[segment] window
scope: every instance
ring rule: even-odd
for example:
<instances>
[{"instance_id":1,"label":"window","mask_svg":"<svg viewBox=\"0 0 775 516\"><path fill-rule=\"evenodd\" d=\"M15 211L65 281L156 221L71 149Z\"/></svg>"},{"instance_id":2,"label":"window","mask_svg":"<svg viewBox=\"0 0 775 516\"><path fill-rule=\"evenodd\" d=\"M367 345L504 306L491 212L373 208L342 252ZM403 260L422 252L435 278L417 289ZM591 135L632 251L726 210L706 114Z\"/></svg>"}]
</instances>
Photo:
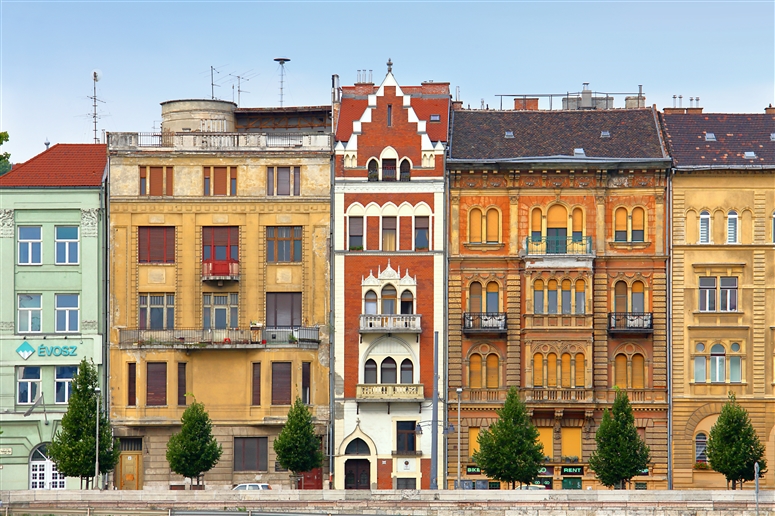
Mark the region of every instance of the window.
<instances>
[{"instance_id":1,"label":"window","mask_svg":"<svg viewBox=\"0 0 775 516\"><path fill-rule=\"evenodd\" d=\"M556 204L549 208L547 215L547 245L546 252L550 254L565 254L567 251L567 224L568 222L567 211L564 206Z\"/></svg>"},{"instance_id":2,"label":"window","mask_svg":"<svg viewBox=\"0 0 775 516\"><path fill-rule=\"evenodd\" d=\"M56 332L78 332L79 328L79 294L55 294L56 324L55 328Z\"/></svg>"},{"instance_id":3,"label":"window","mask_svg":"<svg viewBox=\"0 0 775 516\"><path fill-rule=\"evenodd\" d=\"M616 355L614 364L615 370L615 376L614 374L615 382L615 386L623 389L627 389L627 356L623 354Z\"/></svg>"},{"instance_id":4,"label":"window","mask_svg":"<svg viewBox=\"0 0 775 516\"><path fill-rule=\"evenodd\" d=\"M715 344L711 347L710 368L710 382L725 382L726 364L726 355L724 346L720 344Z\"/></svg>"},{"instance_id":5,"label":"window","mask_svg":"<svg viewBox=\"0 0 775 516\"><path fill-rule=\"evenodd\" d=\"M482 355L475 353L469 357L469 388L474 389L482 389Z\"/></svg>"},{"instance_id":6,"label":"window","mask_svg":"<svg viewBox=\"0 0 775 516\"><path fill-rule=\"evenodd\" d=\"M707 312L712 312L716 310L716 277L699 277L699 284L700 292L699 307L700 311Z\"/></svg>"},{"instance_id":7,"label":"window","mask_svg":"<svg viewBox=\"0 0 775 516\"><path fill-rule=\"evenodd\" d=\"M644 284L639 281L634 281L631 288L632 302L632 313L645 313L645 299Z\"/></svg>"},{"instance_id":8,"label":"window","mask_svg":"<svg viewBox=\"0 0 775 516\"><path fill-rule=\"evenodd\" d=\"M414 241L416 250L429 250L429 217L424 216L422 217L415 217L415 230Z\"/></svg>"},{"instance_id":9,"label":"window","mask_svg":"<svg viewBox=\"0 0 775 516\"><path fill-rule=\"evenodd\" d=\"M365 295L365 299L364 314L377 314L377 294L373 290L369 290Z\"/></svg>"},{"instance_id":10,"label":"window","mask_svg":"<svg viewBox=\"0 0 775 516\"><path fill-rule=\"evenodd\" d=\"M411 174L410 170L411 168L410 163L407 159L401 160L400 169L400 181L409 181L411 178Z\"/></svg>"},{"instance_id":11,"label":"window","mask_svg":"<svg viewBox=\"0 0 775 516\"><path fill-rule=\"evenodd\" d=\"M727 243L738 243L738 215L736 211L732 210L728 212L727 221Z\"/></svg>"},{"instance_id":12,"label":"window","mask_svg":"<svg viewBox=\"0 0 775 516\"><path fill-rule=\"evenodd\" d=\"M346 445L345 455L370 455L370 450L366 442L359 438L356 438Z\"/></svg>"},{"instance_id":13,"label":"window","mask_svg":"<svg viewBox=\"0 0 775 516\"><path fill-rule=\"evenodd\" d=\"M369 384L377 384L377 367L376 362L372 359L368 359L364 366L364 383Z\"/></svg>"},{"instance_id":14,"label":"window","mask_svg":"<svg viewBox=\"0 0 775 516\"><path fill-rule=\"evenodd\" d=\"M261 405L261 363L252 363L252 398L251 405Z\"/></svg>"},{"instance_id":15,"label":"window","mask_svg":"<svg viewBox=\"0 0 775 516\"><path fill-rule=\"evenodd\" d=\"M39 265L42 263L41 258L41 246L42 242L41 235L41 227L25 226L18 227L18 265Z\"/></svg>"},{"instance_id":16,"label":"window","mask_svg":"<svg viewBox=\"0 0 775 516\"><path fill-rule=\"evenodd\" d=\"M72 381L78 371L78 366L57 366L55 369L55 402L59 404L68 404L71 394Z\"/></svg>"},{"instance_id":17,"label":"window","mask_svg":"<svg viewBox=\"0 0 775 516\"><path fill-rule=\"evenodd\" d=\"M301 326L301 317L302 293L266 293L266 323L267 327L296 327Z\"/></svg>"},{"instance_id":18,"label":"window","mask_svg":"<svg viewBox=\"0 0 775 516\"><path fill-rule=\"evenodd\" d=\"M381 296L381 314L396 314L397 290L391 285L387 285L382 289Z\"/></svg>"},{"instance_id":19,"label":"window","mask_svg":"<svg viewBox=\"0 0 775 516\"><path fill-rule=\"evenodd\" d=\"M544 282L541 280L537 280L534 284L534 314L541 314L545 313L544 308Z\"/></svg>"},{"instance_id":20,"label":"window","mask_svg":"<svg viewBox=\"0 0 775 516\"><path fill-rule=\"evenodd\" d=\"M583 213L581 208L575 208L572 213L572 242L581 242L583 239Z\"/></svg>"},{"instance_id":21,"label":"window","mask_svg":"<svg viewBox=\"0 0 775 516\"><path fill-rule=\"evenodd\" d=\"M469 216L469 243L482 243L482 212L477 208L475 208L470 211Z\"/></svg>"},{"instance_id":22,"label":"window","mask_svg":"<svg viewBox=\"0 0 775 516\"><path fill-rule=\"evenodd\" d=\"M700 213L699 230L700 228L699 235L700 238L699 243L704 244L710 243L710 215L708 211L703 211Z\"/></svg>"},{"instance_id":23,"label":"window","mask_svg":"<svg viewBox=\"0 0 775 516\"><path fill-rule=\"evenodd\" d=\"M412 384L414 380L413 379L413 365L410 359L404 359L401 364L401 369L400 373L401 375L400 379L400 383L405 384Z\"/></svg>"},{"instance_id":24,"label":"window","mask_svg":"<svg viewBox=\"0 0 775 516\"><path fill-rule=\"evenodd\" d=\"M737 311L737 277L720 277L720 311Z\"/></svg>"},{"instance_id":25,"label":"window","mask_svg":"<svg viewBox=\"0 0 775 516\"><path fill-rule=\"evenodd\" d=\"M619 207L615 212L615 229L614 240L618 242L623 242L627 241L627 211L624 207Z\"/></svg>"},{"instance_id":26,"label":"window","mask_svg":"<svg viewBox=\"0 0 775 516\"><path fill-rule=\"evenodd\" d=\"M18 404L31 404L35 402L40 392L41 372L41 367L21 367L17 368L17 384L18 396L17 400Z\"/></svg>"},{"instance_id":27,"label":"window","mask_svg":"<svg viewBox=\"0 0 775 516\"><path fill-rule=\"evenodd\" d=\"M380 383L385 384L397 384L397 366L395 360L389 357L383 360L381 364L380 371L381 380Z\"/></svg>"},{"instance_id":28,"label":"window","mask_svg":"<svg viewBox=\"0 0 775 516\"><path fill-rule=\"evenodd\" d=\"M400 314L414 314L414 300L413 295L408 289L402 292L400 300Z\"/></svg>"},{"instance_id":29,"label":"window","mask_svg":"<svg viewBox=\"0 0 775 516\"><path fill-rule=\"evenodd\" d=\"M564 279L561 284L562 289L561 292L561 310L562 314L571 314L571 281L567 279Z\"/></svg>"},{"instance_id":30,"label":"window","mask_svg":"<svg viewBox=\"0 0 775 516\"><path fill-rule=\"evenodd\" d=\"M268 471L268 437L234 437L234 471Z\"/></svg>"},{"instance_id":31,"label":"window","mask_svg":"<svg viewBox=\"0 0 775 516\"><path fill-rule=\"evenodd\" d=\"M429 118L429 121L432 122L440 122L440 114L431 114Z\"/></svg>"},{"instance_id":32,"label":"window","mask_svg":"<svg viewBox=\"0 0 775 516\"><path fill-rule=\"evenodd\" d=\"M632 212L632 221L631 242L643 242L645 237L645 210L639 207L635 207Z\"/></svg>"},{"instance_id":33,"label":"window","mask_svg":"<svg viewBox=\"0 0 775 516\"><path fill-rule=\"evenodd\" d=\"M481 283L477 282L472 282L469 288L469 312L476 313L482 313L482 287Z\"/></svg>"},{"instance_id":34,"label":"window","mask_svg":"<svg viewBox=\"0 0 775 516\"><path fill-rule=\"evenodd\" d=\"M146 405L151 406L163 406L167 405L167 366L166 362L147 362L147 368Z\"/></svg>"},{"instance_id":35,"label":"window","mask_svg":"<svg viewBox=\"0 0 775 516\"><path fill-rule=\"evenodd\" d=\"M239 293L233 293L221 294L207 293L203 295L203 329L237 329L239 318Z\"/></svg>"},{"instance_id":36,"label":"window","mask_svg":"<svg viewBox=\"0 0 775 516\"><path fill-rule=\"evenodd\" d=\"M203 262L221 262L225 261L232 262L237 262L239 259L239 228L235 226L228 227L225 226L221 227L202 227L202 243L203 247L202 256Z\"/></svg>"},{"instance_id":37,"label":"window","mask_svg":"<svg viewBox=\"0 0 775 516\"><path fill-rule=\"evenodd\" d=\"M556 314L558 307L558 302L557 281L552 279L548 281L547 297L548 305L548 314Z\"/></svg>"},{"instance_id":38,"label":"window","mask_svg":"<svg viewBox=\"0 0 775 516\"><path fill-rule=\"evenodd\" d=\"M406 452L415 452L415 432L416 422L412 421L397 421L397 438L396 442L397 444L396 448L399 453Z\"/></svg>"},{"instance_id":39,"label":"window","mask_svg":"<svg viewBox=\"0 0 775 516\"><path fill-rule=\"evenodd\" d=\"M272 405L291 405L291 362L272 362Z\"/></svg>"},{"instance_id":40,"label":"window","mask_svg":"<svg viewBox=\"0 0 775 516\"><path fill-rule=\"evenodd\" d=\"M543 378L543 355L536 353L533 358L533 387L541 387L544 385Z\"/></svg>"},{"instance_id":41,"label":"window","mask_svg":"<svg viewBox=\"0 0 775 516\"><path fill-rule=\"evenodd\" d=\"M534 242L540 242L542 234L542 211L538 208L533 208L531 216L531 240Z\"/></svg>"},{"instance_id":42,"label":"window","mask_svg":"<svg viewBox=\"0 0 775 516\"><path fill-rule=\"evenodd\" d=\"M382 217L382 251L396 251L396 217Z\"/></svg>"},{"instance_id":43,"label":"window","mask_svg":"<svg viewBox=\"0 0 775 516\"><path fill-rule=\"evenodd\" d=\"M396 478L396 489L403 490L416 490L416 478ZM435 115L430 115L433 116Z\"/></svg>"},{"instance_id":44,"label":"window","mask_svg":"<svg viewBox=\"0 0 775 516\"><path fill-rule=\"evenodd\" d=\"M273 263L284 262L302 262L302 226L288 227L267 227L267 262Z\"/></svg>"},{"instance_id":45,"label":"window","mask_svg":"<svg viewBox=\"0 0 775 516\"><path fill-rule=\"evenodd\" d=\"M631 387L634 389L645 389L645 360L643 355L635 353L632 357L631 361L632 373L632 383Z\"/></svg>"},{"instance_id":46,"label":"window","mask_svg":"<svg viewBox=\"0 0 775 516\"><path fill-rule=\"evenodd\" d=\"M136 363L128 363L127 386L127 406L136 406Z\"/></svg>"},{"instance_id":47,"label":"window","mask_svg":"<svg viewBox=\"0 0 775 516\"><path fill-rule=\"evenodd\" d=\"M546 381L548 387L558 387L557 376L557 355L554 353L549 353L546 358L547 366L547 383Z\"/></svg>"},{"instance_id":48,"label":"window","mask_svg":"<svg viewBox=\"0 0 775 516\"><path fill-rule=\"evenodd\" d=\"M186 363L182 362L178 363L177 392L177 404L180 406L187 406L186 395Z\"/></svg>"},{"instance_id":49,"label":"window","mask_svg":"<svg viewBox=\"0 0 775 516\"><path fill-rule=\"evenodd\" d=\"M79 236L78 234L79 230L78 226L57 226L55 229L55 264L79 264L78 250Z\"/></svg>"},{"instance_id":50,"label":"window","mask_svg":"<svg viewBox=\"0 0 775 516\"><path fill-rule=\"evenodd\" d=\"M267 195L272 196L300 196L300 167L267 167Z\"/></svg>"},{"instance_id":51,"label":"window","mask_svg":"<svg viewBox=\"0 0 775 516\"><path fill-rule=\"evenodd\" d=\"M392 106L393 105L389 104L387 106L387 125L388 127L392 126Z\"/></svg>"},{"instance_id":52,"label":"window","mask_svg":"<svg viewBox=\"0 0 775 516\"><path fill-rule=\"evenodd\" d=\"M488 244L495 243L499 243L499 214L497 210L492 208L487 211L486 220L486 236Z\"/></svg>"},{"instance_id":53,"label":"window","mask_svg":"<svg viewBox=\"0 0 775 516\"><path fill-rule=\"evenodd\" d=\"M367 170L368 168L368 181L378 181L379 179L378 163L376 159L371 159L368 163Z\"/></svg>"},{"instance_id":54,"label":"window","mask_svg":"<svg viewBox=\"0 0 775 516\"><path fill-rule=\"evenodd\" d=\"M499 285L495 281L487 283L486 296L486 312L491 313L498 313L500 309L499 302Z\"/></svg>"},{"instance_id":55,"label":"window","mask_svg":"<svg viewBox=\"0 0 775 516\"><path fill-rule=\"evenodd\" d=\"M730 383L740 383L742 380L742 356L729 356L730 370ZM741 350L740 343L732 343L730 347L732 353L739 353Z\"/></svg>"},{"instance_id":56,"label":"window","mask_svg":"<svg viewBox=\"0 0 775 516\"><path fill-rule=\"evenodd\" d=\"M309 405L311 402L311 362L303 362L302 367L301 396L300 396L302 403Z\"/></svg>"},{"instance_id":57,"label":"window","mask_svg":"<svg viewBox=\"0 0 775 516\"><path fill-rule=\"evenodd\" d=\"M233 166L203 166L203 195L208 196L212 195L215 196L236 196L237 192L237 168Z\"/></svg>"},{"instance_id":58,"label":"window","mask_svg":"<svg viewBox=\"0 0 775 516\"><path fill-rule=\"evenodd\" d=\"M396 159L382 159L382 181L396 181Z\"/></svg>"},{"instance_id":59,"label":"window","mask_svg":"<svg viewBox=\"0 0 775 516\"><path fill-rule=\"evenodd\" d=\"M350 250L361 250L364 248L363 233L363 217L348 217L348 224L349 242L348 246Z\"/></svg>"},{"instance_id":60,"label":"window","mask_svg":"<svg viewBox=\"0 0 775 516\"><path fill-rule=\"evenodd\" d=\"M140 166L140 195L161 196L165 195L169 196L173 196L174 170L173 166L165 167Z\"/></svg>"},{"instance_id":61,"label":"window","mask_svg":"<svg viewBox=\"0 0 775 516\"><path fill-rule=\"evenodd\" d=\"M585 281L580 279L576 281L575 286L576 293L575 296L575 314L581 315L585 314Z\"/></svg>"},{"instance_id":62,"label":"window","mask_svg":"<svg viewBox=\"0 0 775 516\"><path fill-rule=\"evenodd\" d=\"M479 451L479 445L478 438L480 431L480 427L469 427L468 432L468 452L469 459L472 458L475 453Z\"/></svg>"},{"instance_id":63,"label":"window","mask_svg":"<svg viewBox=\"0 0 775 516\"><path fill-rule=\"evenodd\" d=\"M174 329L174 294L139 294L139 329L161 330L164 329Z\"/></svg>"},{"instance_id":64,"label":"window","mask_svg":"<svg viewBox=\"0 0 775 516\"><path fill-rule=\"evenodd\" d=\"M706 356L696 356L694 359L694 379L695 383L706 383ZM697 343L694 350L698 353L705 353L705 345L702 343Z\"/></svg>"},{"instance_id":65,"label":"window","mask_svg":"<svg viewBox=\"0 0 775 516\"><path fill-rule=\"evenodd\" d=\"M706 434L702 433L698 433L695 438L695 462L700 463L707 463L707 456L706 452L707 444L707 438Z\"/></svg>"},{"instance_id":66,"label":"window","mask_svg":"<svg viewBox=\"0 0 775 516\"><path fill-rule=\"evenodd\" d=\"M492 244L496 244L500 242L500 215L497 209L493 208L487 209L485 215L479 208L474 208L469 213L469 242L478 244L483 243Z\"/></svg>"},{"instance_id":67,"label":"window","mask_svg":"<svg viewBox=\"0 0 775 516\"><path fill-rule=\"evenodd\" d=\"M138 263L175 263L175 227L169 226L165 227L138 227Z\"/></svg>"},{"instance_id":68,"label":"window","mask_svg":"<svg viewBox=\"0 0 775 516\"><path fill-rule=\"evenodd\" d=\"M18 333L41 332L42 307L41 300L41 294L18 294L18 304L17 323Z\"/></svg>"},{"instance_id":69,"label":"window","mask_svg":"<svg viewBox=\"0 0 775 516\"><path fill-rule=\"evenodd\" d=\"M499 386L499 359L498 355L494 353L487 354L486 363L486 378L485 384L487 389L497 389Z\"/></svg>"}]
</instances>

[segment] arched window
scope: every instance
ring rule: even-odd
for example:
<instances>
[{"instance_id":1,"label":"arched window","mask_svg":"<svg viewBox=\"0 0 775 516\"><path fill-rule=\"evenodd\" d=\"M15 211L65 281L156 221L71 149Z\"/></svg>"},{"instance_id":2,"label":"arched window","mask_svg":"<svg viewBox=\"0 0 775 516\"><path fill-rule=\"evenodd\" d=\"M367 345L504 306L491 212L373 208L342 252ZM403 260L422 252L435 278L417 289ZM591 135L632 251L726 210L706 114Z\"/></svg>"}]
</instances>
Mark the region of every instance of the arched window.
<instances>
[{"instance_id":1,"label":"arched window","mask_svg":"<svg viewBox=\"0 0 775 516\"><path fill-rule=\"evenodd\" d=\"M381 384L397 384L397 370L396 361L389 357L383 360L381 364Z\"/></svg>"},{"instance_id":2,"label":"arched window","mask_svg":"<svg viewBox=\"0 0 775 516\"><path fill-rule=\"evenodd\" d=\"M486 312L491 313L496 313L500 311L499 304L499 286L495 281L487 283L486 302Z\"/></svg>"},{"instance_id":3,"label":"arched window","mask_svg":"<svg viewBox=\"0 0 775 516\"><path fill-rule=\"evenodd\" d=\"M43 443L34 448L30 456L29 468L30 489L36 490L43 489L65 489L66 479L65 475L58 472L56 465L48 455L47 447L48 443Z\"/></svg>"},{"instance_id":4,"label":"arched window","mask_svg":"<svg viewBox=\"0 0 775 516\"><path fill-rule=\"evenodd\" d=\"M585 387L585 364L584 355L581 353L577 353L575 356L575 387L580 388Z\"/></svg>"},{"instance_id":5,"label":"arched window","mask_svg":"<svg viewBox=\"0 0 775 516\"><path fill-rule=\"evenodd\" d=\"M699 230L699 243L704 244L710 243L710 215L708 211L703 211L700 213Z\"/></svg>"},{"instance_id":6,"label":"arched window","mask_svg":"<svg viewBox=\"0 0 775 516\"><path fill-rule=\"evenodd\" d=\"M400 168L400 181L409 181L411 177L409 160L405 159L401 161Z\"/></svg>"},{"instance_id":7,"label":"arched window","mask_svg":"<svg viewBox=\"0 0 775 516\"><path fill-rule=\"evenodd\" d=\"M561 284L562 288L561 295L561 310L563 314L571 314L571 281L568 279L564 279Z\"/></svg>"},{"instance_id":8,"label":"arched window","mask_svg":"<svg viewBox=\"0 0 775 516\"><path fill-rule=\"evenodd\" d=\"M369 455L370 451L368 446L365 441L359 438L356 438L347 445L345 452L346 455Z\"/></svg>"},{"instance_id":9,"label":"arched window","mask_svg":"<svg viewBox=\"0 0 775 516\"><path fill-rule=\"evenodd\" d=\"M365 314L377 314L377 294L373 290L369 290L365 295Z\"/></svg>"},{"instance_id":10,"label":"arched window","mask_svg":"<svg viewBox=\"0 0 775 516\"><path fill-rule=\"evenodd\" d=\"M575 298L575 314L585 314L585 284L584 280L578 279L575 284L576 293Z\"/></svg>"},{"instance_id":11,"label":"arched window","mask_svg":"<svg viewBox=\"0 0 775 516\"><path fill-rule=\"evenodd\" d=\"M645 210L639 207L635 207L632 212L632 235L631 240L634 242L644 242L645 236Z\"/></svg>"},{"instance_id":12,"label":"arched window","mask_svg":"<svg viewBox=\"0 0 775 516\"><path fill-rule=\"evenodd\" d=\"M615 210L615 231L614 240L618 242L623 242L627 241L627 211L625 207L621 207Z\"/></svg>"},{"instance_id":13,"label":"arched window","mask_svg":"<svg viewBox=\"0 0 775 516\"><path fill-rule=\"evenodd\" d=\"M547 387L558 387L557 370L557 357L555 353L550 353L547 357Z\"/></svg>"},{"instance_id":14,"label":"arched window","mask_svg":"<svg viewBox=\"0 0 775 516\"><path fill-rule=\"evenodd\" d=\"M469 363L469 388L474 389L482 389L482 355L475 353L470 356Z\"/></svg>"},{"instance_id":15,"label":"arched window","mask_svg":"<svg viewBox=\"0 0 775 516\"><path fill-rule=\"evenodd\" d=\"M740 383L742 380L742 357L738 355L733 355L729 357L730 367L730 383ZM741 349L740 343L731 343L730 349L732 353L739 353Z\"/></svg>"},{"instance_id":16,"label":"arched window","mask_svg":"<svg viewBox=\"0 0 775 516\"><path fill-rule=\"evenodd\" d=\"M645 389L645 361L643 355L639 354L635 354L632 358L632 389Z\"/></svg>"},{"instance_id":17,"label":"arched window","mask_svg":"<svg viewBox=\"0 0 775 516\"><path fill-rule=\"evenodd\" d=\"M536 353L533 358L533 387L543 387L543 355Z\"/></svg>"},{"instance_id":18,"label":"arched window","mask_svg":"<svg viewBox=\"0 0 775 516\"><path fill-rule=\"evenodd\" d=\"M472 208L469 214L469 243L482 243L482 212L477 208Z\"/></svg>"},{"instance_id":19,"label":"arched window","mask_svg":"<svg viewBox=\"0 0 775 516\"><path fill-rule=\"evenodd\" d=\"M401 297L400 314L412 314L415 312L413 311L414 305L413 300L413 296L411 292L407 290L401 293Z\"/></svg>"},{"instance_id":20,"label":"arched window","mask_svg":"<svg viewBox=\"0 0 775 516\"><path fill-rule=\"evenodd\" d=\"M397 293L395 288L391 285L386 285L382 290L381 294L382 314L396 314L396 309Z\"/></svg>"},{"instance_id":21,"label":"arched window","mask_svg":"<svg viewBox=\"0 0 775 516\"><path fill-rule=\"evenodd\" d=\"M575 208L572 213L572 238L573 242L581 242L583 238L583 213L581 208Z\"/></svg>"},{"instance_id":22,"label":"arched window","mask_svg":"<svg viewBox=\"0 0 775 516\"><path fill-rule=\"evenodd\" d=\"M706 358L703 354L703 356L696 356L694 359L694 383L706 383ZM697 343L694 350L698 353L705 353L705 345L702 343Z\"/></svg>"},{"instance_id":23,"label":"arched window","mask_svg":"<svg viewBox=\"0 0 775 516\"><path fill-rule=\"evenodd\" d=\"M627 286L624 281L620 281L615 284L614 299L614 312L619 313L628 313L627 292Z\"/></svg>"},{"instance_id":24,"label":"arched window","mask_svg":"<svg viewBox=\"0 0 775 516\"><path fill-rule=\"evenodd\" d=\"M627 359L626 355L622 354L618 354L615 358L615 386L623 389L627 388Z\"/></svg>"},{"instance_id":25,"label":"arched window","mask_svg":"<svg viewBox=\"0 0 775 516\"><path fill-rule=\"evenodd\" d=\"M499 243L499 214L497 210L492 208L487 211L486 220L486 239L487 243Z\"/></svg>"},{"instance_id":26,"label":"arched window","mask_svg":"<svg viewBox=\"0 0 775 516\"><path fill-rule=\"evenodd\" d=\"M413 384L413 365L410 359L404 359L401 364L401 382L399 383L406 384Z\"/></svg>"},{"instance_id":27,"label":"arched window","mask_svg":"<svg viewBox=\"0 0 775 516\"><path fill-rule=\"evenodd\" d=\"M534 286L534 314L544 314L544 282L540 279L535 281Z\"/></svg>"},{"instance_id":28,"label":"arched window","mask_svg":"<svg viewBox=\"0 0 775 516\"><path fill-rule=\"evenodd\" d=\"M498 355L494 353L487 354L486 365L487 369L486 376L486 387L489 389L497 389L499 386L499 359Z\"/></svg>"},{"instance_id":29,"label":"arched window","mask_svg":"<svg viewBox=\"0 0 775 516\"><path fill-rule=\"evenodd\" d=\"M571 388L571 379L573 375L571 364L571 355L568 353L563 353L561 357L561 387L566 388Z\"/></svg>"},{"instance_id":30,"label":"arched window","mask_svg":"<svg viewBox=\"0 0 775 516\"><path fill-rule=\"evenodd\" d=\"M707 438L706 434L702 433L698 433L695 438L695 462L700 463L707 463L706 446L707 448Z\"/></svg>"},{"instance_id":31,"label":"arched window","mask_svg":"<svg viewBox=\"0 0 775 516\"><path fill-rule=\"evenodd\" d=\"M379 181L378 163L376 159L371 159L368 163L368 181Z\"/></svg>"},{"instance_id":32,"label":"arched window","mask_svg":"<svg viewBox=\"0 0 775 516\"><path fill-rule=\"evenodd\" d=\"M727 223L727 243L738 243L738 215L736 211L732 210L728 212Z\"/></svg>"},{"instance_id":33,"label":"arched window","mask_svg":"<svg viewBox=\"0 0 775 516\"><path fill-rule=\"evenodd\" d=\"M540 208L533 208L531 216L531 240L534 242L540 242L542 234L542 213Z\"/></svg>"},{"instance_id":34,"label":"arched window","mask_svg":"<svg viewBox=\"0 0 775 516\"><path fill-rule=\"evenodd\" d=\"M711 349L711 357L710 372L711 382L725 382L726 363L725 350L724 346L720 344L714 344Z\"/></svg>"},{"instance_id":35,"label":"arched window","mask_svg":"<svg viewBox=\"0 0 775 516\"><path fill-rule=\"evenodd\" d=\"M364 384L377 384L377 367L376 362L372 359L368 359L364 366Z\"/></svg>"},{"instance_id":36,"label":"arched window","mask_svg":"<svg viewBox=\"0 0 775 516\"><path fill-rule=\"evenodd\" d=\"M565 254L567 251L567 224L568 222L567 211L564 206L557 204L549 208L547 216L547 248L546 252L550 254Z\"/></svg>"},{"instance_id":37,"label":"arched window","mask_svg":"<svg viewBox=\"0 0 775 516\"><path fill-rule=\"evenodd\" d=\"M548 314L557 314L558 304L557 281L553 279L548 282L547 296L548 308Z\"/></svg>"},{"instance_id":38,"label":"arched window","mask_svg":"<svg viewBox=\"0 0 775 516\"><path fill-rule=\"evenodd\" d=\"M632 285L632 312L637 313L645 313L645 303L644 284L639 281L635 281Z\"/></svg>"},{"instance_id":39,"label":"arched window","mask_svg":"<svg viewBox=\"0 0 775 516\"><path fill-rule=\"evenodd\" d=\"M469 288L469 311L473 313L482 313L482 287L481 283L477 282L473 282Z\"/></svg>"}]
</instances>

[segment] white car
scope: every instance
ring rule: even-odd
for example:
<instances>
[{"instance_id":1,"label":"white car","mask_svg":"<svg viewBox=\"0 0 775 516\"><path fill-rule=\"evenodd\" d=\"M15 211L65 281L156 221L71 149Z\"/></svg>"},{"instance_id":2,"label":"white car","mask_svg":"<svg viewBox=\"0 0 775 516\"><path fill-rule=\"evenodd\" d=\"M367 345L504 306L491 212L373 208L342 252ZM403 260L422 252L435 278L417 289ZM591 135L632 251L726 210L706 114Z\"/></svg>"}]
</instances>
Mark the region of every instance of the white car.
<instances>
[{"instance_id":1,"label":"white car","mask_svg":"<svg viewBox=\"0 0 775 516\"><path fill-rule=\"evenodd\" d=\"M272 489L270 485L266 483L242 483L235 486L232 490L270 490Z\"/></svg>"}]
</instances>

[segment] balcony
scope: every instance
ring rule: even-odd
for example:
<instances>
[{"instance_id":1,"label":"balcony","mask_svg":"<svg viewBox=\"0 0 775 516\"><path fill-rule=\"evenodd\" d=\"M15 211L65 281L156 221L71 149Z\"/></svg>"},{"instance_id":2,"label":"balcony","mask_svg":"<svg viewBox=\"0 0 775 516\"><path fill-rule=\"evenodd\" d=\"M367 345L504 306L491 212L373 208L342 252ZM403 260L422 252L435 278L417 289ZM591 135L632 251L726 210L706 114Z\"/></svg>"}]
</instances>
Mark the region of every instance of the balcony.
<instances>
[{"instance_id":1,"label":"balcony","mask_svg":"<svg viewBox=\"0 0 775 516\"><path fill-rule=\"evenodd\" d=\"M239 263L231 261L213 261L202 262L202 281L239 281Z\"/></svg>"},{"instance_id":2,"label":"balcony","mask_svg":"<svg viewBox=\"0 0 775 516\"><path fill-rule=\"evenodd\" d=\"M311 347L316 348L320 341L319 331L319 327L264 327L261 331L261 343L269 347Z\"/></svg>"},{"instance_id":3,"label":"balcony","mask_svg":"<svg viewBox=\"0 0 775 516\"><path fill-rule=\"evenodd\" d=\"M185 151L241 150L258 151L262 150L271 151L284 148L314 151L329 151L331 145L330 135L323 133L223 133L189 132L176 133L168 132L140 133L117 132L108 134L108 143L110 151L132 151L140 149L149 149Z\"/></svg>"},{"instance_id":4,"label":"balcony","mask_svg":"<svg viewBox=\"0 0 775 516\"><path fill-rule=\"evenodd\" d=\"M360 317L360 333L421 333L421 315L415 314L362 314Z\"/></svg>"},{"instance_id":5,"label":"balcony","mask_svg":"<svg viewBox=\"0 0 775 516\"><path fill-rule=\"evenodd\" d=\"M609 313L608 333L613 334L622 333L637 334L649 334L653 333L653 313L624 312Z\"/></svg>"},{"instance_id":6,"label":"balcony","mask_svg":"<svg viewBox=\"0 0 775 516\"><path fill-rule=\"evenodd\" d=\"M590 268L595 254L591 237L572 238L562 237L541 237L537 238L527 237L525 241L525 248L519 253L526 257L526 267L533 268L583 267Z\"/></svg>"},{"instance_id":7,"label":"balcony","mask_svg":"<svg viewBox=\"0 0 775 516\"><path fill-rule=\"evenodd\" d=\"M195 349L199 348L212 349L281 348L285 347L300 348L316 348L319 343L319 327L295 327L293 328L265 328L256 330L234 329L119 329L119 347L126 348L150 348Z\"/></svg>"},{"instance_id":8,"label":"balcony","mask_svg":"<svg viewBox=\"0 0 775 516\"><path fill-rule=\"evenodd\" d=\"M463 314L463 331L466 333L505 333L507 330L507 322L506 313L498 312L488 312L484 313L468 312Z\"/></svg>"},{"instance_id":9,"label":"balcony","mask_svg":"<svg viewBox=\"0 0 775 516\"><path fill-rule=\"evenodd\" d=\"M421 384L358 384L356 387L356 399L360 402L389 402L412 401L422 401L425 399L424 392L424 386Z\"/></svg>"},{"instance_id":10,"label":"balcony","mask_svg":"<svg viewBox=\"0 0 775 516\"><path fill-rule=\"evenodd\" d=\"M524 401L529 402L559 402L563 403L568 402L592 402L592 390L583 388L534 387L522 389Z\"/></svg>"}]
</instances>

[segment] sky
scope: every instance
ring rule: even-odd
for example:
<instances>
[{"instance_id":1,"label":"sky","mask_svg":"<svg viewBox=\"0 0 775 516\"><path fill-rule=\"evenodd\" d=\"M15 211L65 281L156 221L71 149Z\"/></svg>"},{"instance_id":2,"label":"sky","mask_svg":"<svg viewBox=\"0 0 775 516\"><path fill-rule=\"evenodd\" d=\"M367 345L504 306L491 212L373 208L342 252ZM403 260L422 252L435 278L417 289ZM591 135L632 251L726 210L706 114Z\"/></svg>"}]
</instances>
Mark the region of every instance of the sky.
<instances>
[{"instance_id":1,"label":"sky","mask_svg":"<svg viewBox=\"0 0 775 516\"><path fill-rule=\"evenodd\" d=\"M381 83L390 57L398 84L415 85L427 80L450 83L451 92L472 108L500 108L500 95L579 92L586 81L598 92L636 92L641 84L649 106L672 107L674 95L682 95L684 108L696 96L706 112L761 112L775 100L775 1L760 1L499 1L495 2L411 1L73 1L0 0L0 131L8 131L10 139L0 150L11 153L11 161L20 164L46 149L43 143L93 143L92 99L92 70L101 70L101 80L97 83L98 131L150 132L159 127L162 101L178 99L214 97L237 101L236 75L250 79L241 83L241 107L277 106L280 102L280 68L273 58L286 57L283 105L329 105L332 74L339 74L342 86L355 83L360 70L371 70L374 82ZM615 107L624 107L623 95L615 96ZM217 87L211 88L210 66L218 71L213 73Z\"/></svg>"}]
</instances>

